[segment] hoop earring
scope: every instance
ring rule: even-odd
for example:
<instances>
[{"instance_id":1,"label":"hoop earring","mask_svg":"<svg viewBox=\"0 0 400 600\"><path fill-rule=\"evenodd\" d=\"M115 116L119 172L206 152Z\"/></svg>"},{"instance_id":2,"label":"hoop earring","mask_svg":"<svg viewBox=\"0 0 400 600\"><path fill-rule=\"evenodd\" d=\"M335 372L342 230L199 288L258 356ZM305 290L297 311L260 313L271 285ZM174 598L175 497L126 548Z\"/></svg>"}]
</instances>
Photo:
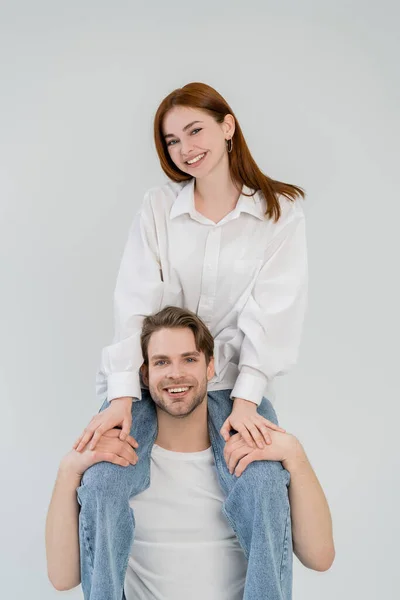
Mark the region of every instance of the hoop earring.
<instances>
[{"instance_id":1,"label":"hoop earring","mask_svg":"<svg viewBox=\"0 0 400 600\"><path fill-rule=\"evenodd\" d=\"M233 144L232 138L231 138L227 140L227 145L228 153L231 153L232 152Z\"/></svg>"}]
</instances>

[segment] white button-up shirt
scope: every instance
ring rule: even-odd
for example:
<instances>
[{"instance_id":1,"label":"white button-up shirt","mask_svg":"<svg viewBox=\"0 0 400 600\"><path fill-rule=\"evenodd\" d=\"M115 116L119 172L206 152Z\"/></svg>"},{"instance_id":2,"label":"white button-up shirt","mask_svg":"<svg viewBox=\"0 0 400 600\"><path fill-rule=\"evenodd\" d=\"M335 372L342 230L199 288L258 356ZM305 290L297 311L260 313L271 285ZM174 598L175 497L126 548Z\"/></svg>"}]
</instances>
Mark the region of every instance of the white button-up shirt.
<instances>
[{"instance_id":1,"label":"white button-up shirt","mask_svg":"<svg viewBox=\"0 0 400 600\"><path fill-rule=\"evenodd\" d=\"M215 341L215 377L209 382L209 390L232 389L232 396L260 403L269 383L276 375L284 373L296 362L307 297L307 262L304 213L301 199L292 202L280 197L282 214L277 223L265 217L266 203L260 191L249 197L241 194L235 208L217 224L197 212L194 203L194 179L183 183L170 182L147 192L140 210L133 222L122 259L115 292L115 336L112 344L103 350L97 388L100 398L109 400L124 396L141 399L139 370L143 360L140 344L140 337L143 318L169 305L187 308L196 313L210 329ZM253 191L244 187L242 191L247 194Z\"/></svg>"}]
</instances>

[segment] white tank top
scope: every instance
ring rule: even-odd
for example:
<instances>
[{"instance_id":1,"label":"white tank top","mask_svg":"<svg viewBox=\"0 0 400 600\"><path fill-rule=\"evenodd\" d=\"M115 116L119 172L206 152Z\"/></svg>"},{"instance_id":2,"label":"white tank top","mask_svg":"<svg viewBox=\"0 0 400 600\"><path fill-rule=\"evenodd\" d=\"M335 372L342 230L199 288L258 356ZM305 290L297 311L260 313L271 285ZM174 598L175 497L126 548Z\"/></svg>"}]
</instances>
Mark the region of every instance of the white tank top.
<instances>
[{"instance_id":1,"label":"white tank top","mask_svg":"<svg viewBox=\"0 0 400 600\"><path fill-rule=\"evenodd\" d=\"M150 487L130 500L135 516L135 535L125 580L125 593L127 600L242 600L247 566L246 558L234 532L222 511L222 504L225 498L218 482L212 449L193 453L173 452L154 445L151 456Z\"/></svg>"}]
</instances>

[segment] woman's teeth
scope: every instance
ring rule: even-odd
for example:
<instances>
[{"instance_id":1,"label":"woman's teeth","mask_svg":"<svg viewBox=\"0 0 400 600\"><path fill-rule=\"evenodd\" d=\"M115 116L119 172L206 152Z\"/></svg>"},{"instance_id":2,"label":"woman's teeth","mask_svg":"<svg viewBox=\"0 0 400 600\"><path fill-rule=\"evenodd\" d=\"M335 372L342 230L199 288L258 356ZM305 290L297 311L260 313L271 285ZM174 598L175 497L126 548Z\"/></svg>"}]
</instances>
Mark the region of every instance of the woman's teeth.
<instances>
[{"instance_id":1,"label":"woman's teeth","mask_svg":"<svg viewBox=\"0 0 400 600\"><path fill-rule=\"evenodd\" d=\"M188 165L191 165L197 162L202 159L205 155L205 153L199 155L193 159L187 162Z\"/></svg>"}]
</instances>

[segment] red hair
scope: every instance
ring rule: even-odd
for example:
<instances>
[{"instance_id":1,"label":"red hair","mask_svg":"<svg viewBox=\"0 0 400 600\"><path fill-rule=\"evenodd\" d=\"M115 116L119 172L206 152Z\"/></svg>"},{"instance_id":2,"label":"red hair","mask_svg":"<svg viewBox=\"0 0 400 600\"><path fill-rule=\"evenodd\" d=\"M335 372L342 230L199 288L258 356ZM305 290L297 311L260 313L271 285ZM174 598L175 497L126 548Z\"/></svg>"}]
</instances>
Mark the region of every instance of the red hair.
<instances>
[{"instance_id":1,"label":"red hair","mask_svg":"<svg viewBox=\"0 0 400 600\"><path fill-rule=\"evenodd\" d=\"M169 178L177 183L192 179L192 176L180 170L171 159L162 131L163 121L167 112L176 106L183 106L200 109L211 115L218 123L222 123L226 115L231 114L235 120L235 130L232 140L233 144L232 150L229 154L229 166L232 179L240 191L244 185L263 194L267 205L266 215L277 221L281 213L278 199L281 194L289 200L293 201L300 196L304 198L304 191L299 187L271 179L260 170L252 156L246 142L239 123L230 107L223 97L213 88L203 83L193 82L171 92L161 103L157 110L154 121L154 133L155 145L162 169Z\"/></svg>"}]
</instances>

